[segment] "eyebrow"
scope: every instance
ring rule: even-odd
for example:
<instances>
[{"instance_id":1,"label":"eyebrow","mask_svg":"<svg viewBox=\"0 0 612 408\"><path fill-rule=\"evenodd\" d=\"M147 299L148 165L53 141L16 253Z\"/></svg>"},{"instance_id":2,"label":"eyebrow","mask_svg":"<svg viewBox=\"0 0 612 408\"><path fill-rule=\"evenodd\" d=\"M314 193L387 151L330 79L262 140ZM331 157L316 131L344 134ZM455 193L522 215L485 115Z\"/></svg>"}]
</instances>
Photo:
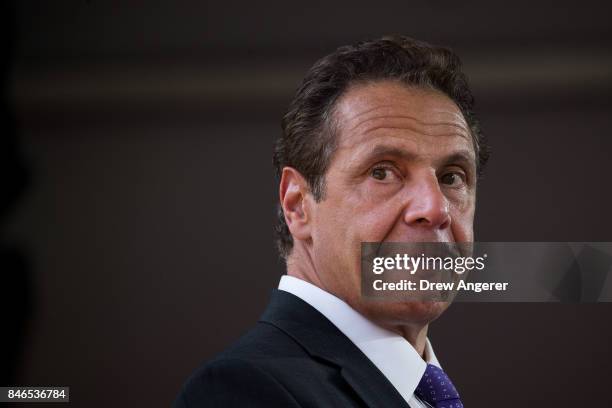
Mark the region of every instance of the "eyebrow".
<instances>
[{"instance_id":1,"label":"eyebrow","mask_svg":"<svg viewBox=\"0 0 612 408\"><path fill-rule=\"evenodd\" d=\"M448 165L457 163L475 167L476 163L474 155L470 151L464 150L459 150L442 159L441 162L442 165Z\"/></svg>"},{"instance_id":2,"label":"eyebrow","mask_svg":"<svg viewBox=\"0 0 612 408\"><path fill-rule=\"evenodd\" d=\"M393 157L407 161L412 161L416 159L418 155L412 152L406 151L406 150L391 146L377 145L365 156L365 161L374 161L380 159L384 157Z\"/></svg>"},{"instance_id":3,"label":"eyebrow","mask_svg":"<svg viewBox=\"0 0 612 408\"><path fill-rule=\"evenodd\" d=\"M371 162L379 160L386 157L391 157L406 161L414 161L418 159L418 154L393 146L377 145L364 157L363 162ZM470 166L475 166L476 164L474 156L469 150L462 149L454 152L440 159L438 164L442 166L453 164L462 164Z\"/></svg>"}]
</instances>

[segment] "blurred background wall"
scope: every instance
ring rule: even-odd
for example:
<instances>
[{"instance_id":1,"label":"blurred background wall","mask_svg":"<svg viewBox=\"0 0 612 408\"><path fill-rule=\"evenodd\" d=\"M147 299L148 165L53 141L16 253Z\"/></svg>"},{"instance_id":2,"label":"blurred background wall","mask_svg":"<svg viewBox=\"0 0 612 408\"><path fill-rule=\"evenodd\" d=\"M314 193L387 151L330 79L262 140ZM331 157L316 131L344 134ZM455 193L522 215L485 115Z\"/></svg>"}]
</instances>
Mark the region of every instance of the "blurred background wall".
<instances>
[{"instance_id":1,"label":"blurred background wall","mask_svg":"<svg viewBox=\"0 0 612 408\"><path fill-rule=\"evenodd\" d=\"M281 116L301 78L316 59L342 45L395 32L454 48L462 57L473 86L483 127L493 147L493 157L480 187L476 226L478 241L612 241L610 212L612 69L610 9L595 1L539 3L532 1L341 2L150 2L93 0L40 2L26 0L4 4L7 101L3 106L3 163L2 249L3 307L10 346L5 353L5 385L70 385L72 406L168 406L186 377L202 362L224 348L255 322L284 269L274 250L272 229L276 189L271 163L272 141L279 135ZM612 304L455 304L432 328L430 337L443 364L459 388L468 407L581 406L600 403L612 366Z\"/></svg>"}]
</instances>

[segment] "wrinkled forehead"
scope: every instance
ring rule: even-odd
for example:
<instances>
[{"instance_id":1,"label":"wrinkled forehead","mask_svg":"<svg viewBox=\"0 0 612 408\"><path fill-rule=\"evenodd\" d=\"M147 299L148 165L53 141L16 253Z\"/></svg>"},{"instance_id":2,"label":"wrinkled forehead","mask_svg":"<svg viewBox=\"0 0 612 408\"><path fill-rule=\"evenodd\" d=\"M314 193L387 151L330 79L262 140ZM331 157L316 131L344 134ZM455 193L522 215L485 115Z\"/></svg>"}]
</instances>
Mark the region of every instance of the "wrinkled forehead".
<instances>
[{"instance_id":1,"label":"wrinkled forehead","mask_svg":"<svg viewBox=\"0 0 612 408\"><path fill-rule=\"evenodd\" d=\"M415 136L438 137L440 142L448 143L449 139L455 139L459 142L464 138L463 142L473 148L473 144L468 124L457 105L447 96L440 92L432 89L408 86L397 82L387 81L353 85L340 99L334 108L334 118L337 132L339 148L345 148L363 143L370 138L383 132Z\"/></svg>"}]
</instances>

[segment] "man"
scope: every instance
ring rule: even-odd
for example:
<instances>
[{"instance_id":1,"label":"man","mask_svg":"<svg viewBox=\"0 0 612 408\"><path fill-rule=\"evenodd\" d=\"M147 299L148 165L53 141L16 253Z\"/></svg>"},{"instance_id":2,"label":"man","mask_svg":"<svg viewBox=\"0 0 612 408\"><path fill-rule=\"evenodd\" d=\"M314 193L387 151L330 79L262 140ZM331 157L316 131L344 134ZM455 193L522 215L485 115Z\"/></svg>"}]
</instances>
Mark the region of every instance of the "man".
<instances>
[{"instance_id":1,"label":"man","mask_svg":"<svg viewBox=\"0 0 612 408\"><path fill-rule=\"evenodd\" d=\"M446 310L447 302L378 302L362 299L360 284L360 246L362 242L472 242L477 178L488 157L473 111L473 100L458 58L448 50L403 37L390 37L340 48L316 63L309 71L283 119L283 134L276 144L274 160L279 179L279 248L288 268L258 324L232 347L196 371L176 399L175 407L222 406L281 407L463 407L458 394L442 370L427 337L428 324Z\"/></svg>"}]
</instances>

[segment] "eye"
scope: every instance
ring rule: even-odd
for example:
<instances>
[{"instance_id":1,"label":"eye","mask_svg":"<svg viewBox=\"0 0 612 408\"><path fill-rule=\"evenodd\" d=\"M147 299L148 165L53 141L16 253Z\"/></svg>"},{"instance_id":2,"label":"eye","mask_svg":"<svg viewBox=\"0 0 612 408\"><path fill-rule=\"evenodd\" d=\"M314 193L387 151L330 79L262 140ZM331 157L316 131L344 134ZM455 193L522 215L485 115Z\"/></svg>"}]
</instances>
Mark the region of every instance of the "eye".
<instances>
[{"instance_id":1,"label":"eye","mask_svg":"<svg viewBox=\"0 0 612 408\"><path fill-rule=\"evenodd\" d=\"M377 166L379 167L374 167L371 171L370 175L375 179L381 181L388 181L392 179L397 177L392 168L383 166Z\"/></svg>"},{"instance_id":2,"label":"eye","mask_svg":"<svg viewBox=\"0 0 612 408\"><path fill-rule=\"evenodd\" d=\"M450 186L457 186L461 184L461 183L465 183L465 177L462 173L456 172L449 172L445 174L440 178L441 183Z\"/></svg>"},{"instance_id":3,"label":"eye","mask_svg":"<svg viewBox=\"0 0 612 408\"><path fill-rule=\"evenodd\" d=\"M384 180L387 176L387 172L388 170L384 168L374 168L371 173L372 177L378 180Z\"/></svg>"}]
</instances>

